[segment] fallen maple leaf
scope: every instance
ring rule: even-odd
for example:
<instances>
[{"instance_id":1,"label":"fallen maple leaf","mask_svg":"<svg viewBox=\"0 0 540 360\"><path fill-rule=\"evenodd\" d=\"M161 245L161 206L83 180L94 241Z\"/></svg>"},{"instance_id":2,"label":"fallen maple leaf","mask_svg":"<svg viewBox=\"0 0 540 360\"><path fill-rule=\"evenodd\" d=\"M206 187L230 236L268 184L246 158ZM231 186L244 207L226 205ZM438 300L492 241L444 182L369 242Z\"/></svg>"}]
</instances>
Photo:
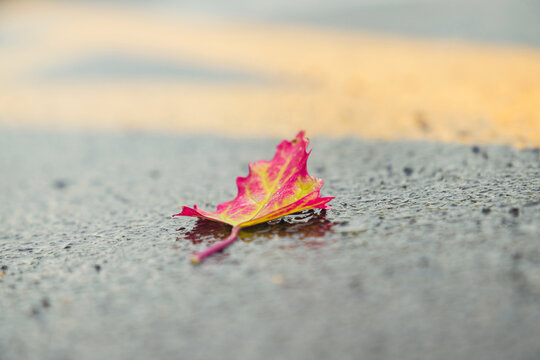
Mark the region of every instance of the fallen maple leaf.
<instances>
[{"instance_id":1,"label":"fallen maple leaf","mask_svg":"<svg viewBox=\"0 0 540 360\"><path fill-rule=\"evenodd\" d=\"M208 212L201 209L196 205L192 208L183 206L181 212L172 216L182 216L199 217L227 224L233 227L231 233L227 238L204 251L193 255L191 259L192 263L197 264L206 257L222 249L236 241L240 228L254 225L307 209L319 208L324 209L331 208L325 204L335 197L320 197L319 194L324 180L310 176L307 171L307 161L311 151L306 151L310 140L304 137L304 131L300 131L293 141L284 140L278 146L274 158L270 161L262 160L249 164L249 173L247 177L237 177L238 194L235 199L218 205L216 211Z\"/></svg>"}]
</instances>

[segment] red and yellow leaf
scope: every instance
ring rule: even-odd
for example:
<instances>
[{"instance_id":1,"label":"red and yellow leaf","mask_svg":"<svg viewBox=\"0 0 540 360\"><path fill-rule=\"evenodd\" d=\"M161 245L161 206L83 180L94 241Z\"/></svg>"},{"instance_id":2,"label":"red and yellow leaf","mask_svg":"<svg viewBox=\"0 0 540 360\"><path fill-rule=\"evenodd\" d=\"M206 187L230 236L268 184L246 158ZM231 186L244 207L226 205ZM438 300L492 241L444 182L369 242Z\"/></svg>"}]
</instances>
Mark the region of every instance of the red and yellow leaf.
<instances>
[{"instance_id":1,"label":"red and yellow leaf","mask_svg":"<svg viewBox=\"0 0 540 360\"><path fill-rule=\"evenodd\" d=\"M307 161L311 151L306 151L309 141L301 130L293 141L285 140L278 145L275 157L271 161L263 160L249 164L249 173L247 177L237 177L238 196L234 199L218 205L216 211L211 212L202 210L195 205L193 208L183 207L181 212L172 216L186 216L199 217L228 224L234 227L231 236L215 246L202 253L195 254L191 261L198 262L203 258L233 242L236 238L239 228L261 223L303 210L316 208L327 209L327 204L334 197L320 197L320 190L323 184L322 180L309 175L307 171ZM220 248L210 252L208 252L216 247ZM225 243L222 247L218 246Z\"/></svg>"}]
</instances>

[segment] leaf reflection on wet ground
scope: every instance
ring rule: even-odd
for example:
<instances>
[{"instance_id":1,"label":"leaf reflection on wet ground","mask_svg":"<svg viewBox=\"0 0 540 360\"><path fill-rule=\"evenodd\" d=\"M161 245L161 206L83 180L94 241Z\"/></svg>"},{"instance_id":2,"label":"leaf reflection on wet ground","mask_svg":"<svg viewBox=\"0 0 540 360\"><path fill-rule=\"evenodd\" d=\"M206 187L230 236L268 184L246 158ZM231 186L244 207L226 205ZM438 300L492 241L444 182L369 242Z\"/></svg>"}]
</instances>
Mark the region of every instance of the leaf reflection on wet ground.
<instances>
[{"instance_id":1,"label":"leaf reflection on wet ground","mask_svg":"<svg viewBox=\"0 0 540 360\"><path fill-rule=\"evenodd\" d=\"M246 242L251 242L255 240L270 239L277 237L287 237L296 240L293 244L283 245L279 248L294 248L300 245L311 247L319 247L327 244L328 239L324 239L326 234L329 233L336 224L327 219L325 210L306 210L265 223L252 226L241 229L239 235L240 240ZM204 243L208 245L226 238L230 233L231 227L228 225L200 218L198 218L193 228L189 229L181 228L177 229L176 241L186 240L190 241L193 245Z\"/></svg>"}]
</instances>

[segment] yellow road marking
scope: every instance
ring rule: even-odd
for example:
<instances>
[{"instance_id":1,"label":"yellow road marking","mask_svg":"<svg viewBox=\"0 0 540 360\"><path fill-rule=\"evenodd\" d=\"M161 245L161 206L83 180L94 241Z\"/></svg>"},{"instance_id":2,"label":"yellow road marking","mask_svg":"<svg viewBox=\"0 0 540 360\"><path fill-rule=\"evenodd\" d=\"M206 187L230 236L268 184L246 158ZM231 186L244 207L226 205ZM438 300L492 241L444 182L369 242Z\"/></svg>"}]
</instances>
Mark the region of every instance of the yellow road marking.
<instances>
[{"instance_id":1,"label":"yellow road marking","mask_svg":"<svg viewBox=\"0 0 540 360\"><path fill-rule=\"evenodd\" d=\"M358 33L275 25L229 23L179 17L164 13L148 13L123 7L45 2L13 2L1 5L0 30L15 40L0 45L0 122L9 124L102 129L138 129L186 132L210 132L238 136L276 136L287 138L304 128L309 135L354 136L375 139L421 139L451 142L501 143L522 146L540 146L540 50L526 47L509 47L387 37ZM132 56L149 56L174 62L192 62L212 68L224 68L258 74L270 82L204 82L164 81L157 79L87 79L75 77L58 80L43 78L40 74L80 59L91 58L111 51Z\"/></svg>"}]
</instances>

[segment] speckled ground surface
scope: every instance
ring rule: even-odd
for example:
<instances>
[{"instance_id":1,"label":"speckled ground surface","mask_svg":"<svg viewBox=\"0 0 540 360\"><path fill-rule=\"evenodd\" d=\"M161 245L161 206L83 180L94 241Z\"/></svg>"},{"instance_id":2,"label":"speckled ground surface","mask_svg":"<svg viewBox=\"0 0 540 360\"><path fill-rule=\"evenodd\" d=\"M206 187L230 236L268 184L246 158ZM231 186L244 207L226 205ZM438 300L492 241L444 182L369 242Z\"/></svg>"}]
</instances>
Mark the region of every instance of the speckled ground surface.
<instances>
[{"instance_id":1,"label":"speckled ground surface","mask_svg":"<svg viewBox=\"0 0 540 360\"><path fill-rule=\"evenodd\" d=\"M508 359L531 360L540 358L540 152L493 146L476 147L416 142L366 142L358 140L313 139L310 172L325 179L324 195L335 195L334 209L325 213L305 213L240 233L243 240L196 268L188 263L190 253L225 235L227 230L187 218L169 218L183 204L210 207L235 196L235 177L247 174L247 162L271 157L278 141L159 135L48 133L3 129L0 133L0 359L307 359Z\"/></svg>"}]
</instances>

